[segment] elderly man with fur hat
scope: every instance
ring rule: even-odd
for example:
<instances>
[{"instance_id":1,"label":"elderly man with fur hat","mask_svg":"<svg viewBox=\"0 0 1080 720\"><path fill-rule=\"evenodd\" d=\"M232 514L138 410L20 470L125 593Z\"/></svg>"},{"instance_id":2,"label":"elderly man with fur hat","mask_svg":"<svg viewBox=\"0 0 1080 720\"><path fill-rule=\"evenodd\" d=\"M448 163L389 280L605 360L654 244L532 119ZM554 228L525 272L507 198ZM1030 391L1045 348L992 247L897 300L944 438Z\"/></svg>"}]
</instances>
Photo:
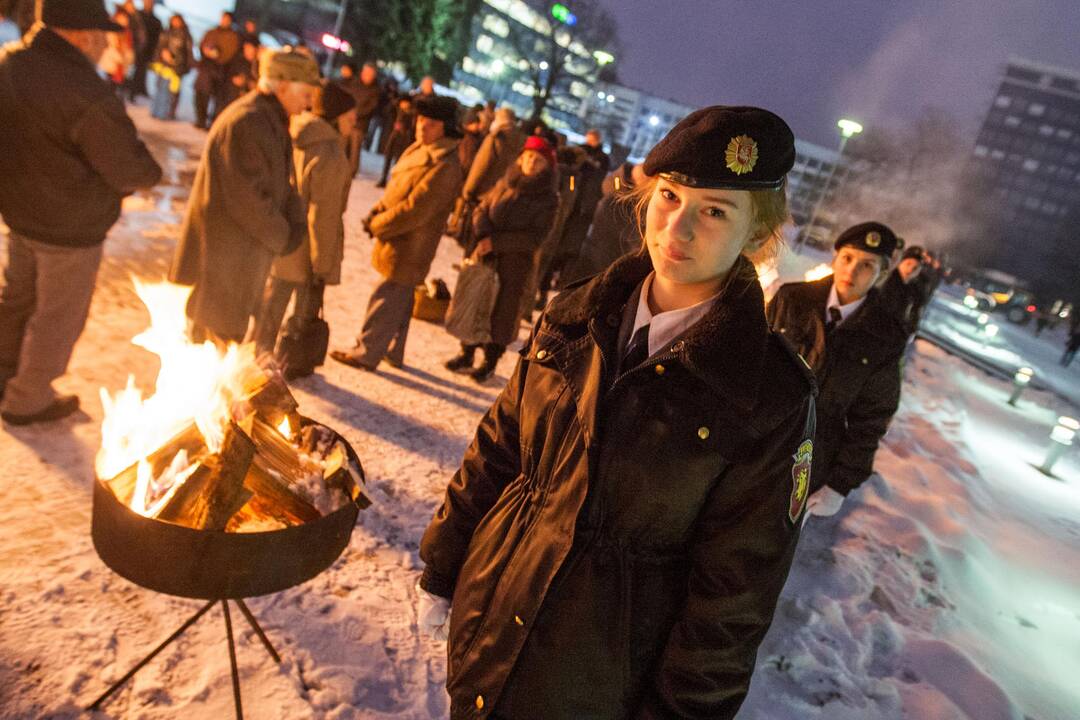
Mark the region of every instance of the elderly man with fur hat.
<instances>
[{"instance_id":1,"label":"elderly man with fur hat","mask_svg":"<svg viewBox=\"0 0 1080 720\"><path fill-rule=\"evenodd\" d=\"M384 278L372 293L359 337L351 350L330 352L335 360L360 369L374 371L382 359L399 368L404 363L404 350L412 312L415 286L424 282L435 254L450 211L462 184L462 170L457 154L460 132L457 121L458 103L452 98L443 96L417 97L415 102L417 113L415 140L404 152L393 169L385 193L364 221L365 228L374 239L373 266Z\"/></svg>"},{"instance_id":2,"label":"elderly man with fur hat","mask_svg":"<svg viewBox=\"0 0 1080 720\"><path fill-rule=\"evenodd\" d=\"M139 138L118 97L97 74L96 66L107 44L106 34L121 29L110 20L101 0L45 0L36 6L38 24L20 41L0 50L0 212L10 230L4 288L0 292L0 414L6 423L16 425L55 420L74 413L80 405L77 395L57 395L51 382L63 374L87 318L106 234L120 215L122 197L157 183L162 171Z\"/></svg>"},{"instance_id":3,"label":"elderly man with fur hat","mask_svg":"<svg viewBox=\"0 0 1080 720\"><path fill-rule=\"evenodd\" d=\"M886 272L899 241L893 230L878 222L865 222L847 229L836 239L833 274L819 280L784 284L768 304L766 316L773 330L781 333L799 351L815 374L819 385L817 426L808 510L811 514L830 515L838 510L843 497L871 476L877 446L898 406L901 387L900 365L908 337L891 302L874 287Z\"/></svg>"},{"instance_id":4,"label":"elderly man with fur hat","mask_svg":"<svg viewBox=\"0 0 1080 720\"><path fill-rule=\"evenodd\" d=\"M274 257L290 253L299 246L307 232L303 206L294 184L289 118L310 108L315 87L320 86L318 67L312 58L292 51L268 51L261 56L259 86L227 107L211 128L197 171L170 275L172 282L195 286L187 306L193 339L241 342L247 334L249 321L258 309Z\"/></svg>"}]
</instances>

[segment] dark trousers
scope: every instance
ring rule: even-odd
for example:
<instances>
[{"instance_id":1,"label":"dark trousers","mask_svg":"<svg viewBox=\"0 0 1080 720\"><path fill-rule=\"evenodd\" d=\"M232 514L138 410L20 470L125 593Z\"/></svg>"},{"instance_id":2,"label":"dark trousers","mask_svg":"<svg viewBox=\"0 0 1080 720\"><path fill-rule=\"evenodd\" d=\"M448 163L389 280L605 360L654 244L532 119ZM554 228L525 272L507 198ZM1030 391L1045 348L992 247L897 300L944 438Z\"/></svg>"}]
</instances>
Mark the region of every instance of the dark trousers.
<instances>
[{"instance_id":1,"label":"dark trousers","mask_svg":"<svg viewBox=\"0 0 1080 720\"><path fill-rule=\"evenodd\" d=\"M405 347L414 303L414 287L384 279L375 288L370 298L361 331L352 354L363 364L375 368L384 357L397 364L403 364Z\"/></svg>"},{"instance_id":2,"label":"dark trousers","mask_svg":"<svg viewBox=\"0 0 1080 720\"><path fill-rule=\"evenodd\" d=\"M318 311L318 307L312 307L316 300L321 304L321 293L316 293L311 283L296 283L271 277L265 289L262 304L257 315L253 336L257 353L274 352L287 307L295 294L296 298L293 315L314 316Z\"/></svg>"},{"instance_id":3,"label":"dark trousers","mask_svg":"<svg viewBox=\"0 0 1080 720\"><path fill-rule=\"evenodd\" d=\"M512 343L517 337L521 316L522 296L531 285L530 279L533 272L534 256L532 252L525 253L506 253L498 255L495 260L496 271L499 279L499 288L491 318L491 329L492 343L504 347Z\"/></svg>"}]
</instances>

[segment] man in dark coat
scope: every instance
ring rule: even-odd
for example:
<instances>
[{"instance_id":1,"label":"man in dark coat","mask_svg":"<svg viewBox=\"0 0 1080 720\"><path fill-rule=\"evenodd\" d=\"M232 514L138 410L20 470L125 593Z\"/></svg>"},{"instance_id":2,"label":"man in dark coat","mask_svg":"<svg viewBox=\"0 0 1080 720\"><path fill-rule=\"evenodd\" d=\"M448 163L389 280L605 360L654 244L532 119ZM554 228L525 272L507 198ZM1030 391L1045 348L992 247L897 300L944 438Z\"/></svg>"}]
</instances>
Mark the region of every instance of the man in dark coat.
<instances>
[{"instance_id":1,"label":"man in dark coat","mask_svg":"<svg viewBox=\"0 0 1080 720\"><path fill-rule=\"evenodd\" d=\"M143 27L145 40L142 47L136 54L131 92L132 101L139 95L147 96L147 87L146 80L148 66L154 59L163 27L154 12L154 0L143 0L143 9L137 13Z\"/></svg>"},{"instance_id":2,"label":"man in dark coat","mask_svg":"<svg viewBox=\"0 0 1080 720\"><path fill-rule=\"evenodd\" d=\"M304 208L293 182L292 146L288 125L289 116L301 113L311 105L314 86L319 84L318 68L312 58L289 50L265 53L261 59L259 87L230 105L211 129L197 170L170 275L172 282L195 286L187 306L194 339L242 342L247 332L250 317L257 311L273 258L296 250L306 233Z\"/></svg>"},{"instance_id":3,"label":"man in dark coat","mask_svg":"<svg viewBox=\"0 0 1080 720\"><path fill-rule=\"evenodd\" d=\"M365 63L357 76L355 64L348 63L342 67L342 77L338 84L355 99L356 115L356 124L349 138L347 151L354 177L359 170L362 144L367 133L371 120L379 106L381 90L377 81L378 77L377 67L372 63Z\"/></svg>"},{"instance_id":4,"label":"man in dark coat","mask_svg":"<svg viewBox=\"0 0 1080 720\"><path fill-rule=\"evenodd\" d=\"M219 26L208 31L203 37L199 45L200 57L194 88L196 117L195 124L198 128L206 129L212 119L218 115L231 98L229 89L228 68L241 49L241 37L233 28L233 16L231 12L223 12ZM213 113L209 112L211 100L214 104Z\"/></svg>"},{"instance_id":5,"label":"man in dark coat","mask_svg":"<svg viewBox=\"0 0 1080 720\"><path fill-rule=\"evenodd\" d=\"M140 188L152 187L160 178L161 170L138 137L121 101L96 71L96 64L106 46L106 31L118 31L99 0L47 0L39 6L41 24L21 41L0 51L0 213L10 230L5 281L0 297L0 414L10 425L57 419L78 410L78 396L57 396L50 383L63 374L87 317L106 234L119 216L122 198Z\"/></svg>"},{"instance_id":6,"label":"man in dark coat","mask_svg":"<svg viewBox=\"0 0 1080 720\"><path fill-rule=\"evenodd\" d=\"M785 284L780 288L767 307L767 317L773 330L782 333L814 370L820 389L811 492L826 486L843 497L871 476L876 448L898 406L901 387L901 362L907 338L893 306L873 286L886 270L898 239L886 225L871 222L853 226L838 236L833 266L834 274L819 280ZM809 507L821 506L817 514L830 514L840 507L837 496L827 490L811 500Z\"/></svg>"}]
</instances>

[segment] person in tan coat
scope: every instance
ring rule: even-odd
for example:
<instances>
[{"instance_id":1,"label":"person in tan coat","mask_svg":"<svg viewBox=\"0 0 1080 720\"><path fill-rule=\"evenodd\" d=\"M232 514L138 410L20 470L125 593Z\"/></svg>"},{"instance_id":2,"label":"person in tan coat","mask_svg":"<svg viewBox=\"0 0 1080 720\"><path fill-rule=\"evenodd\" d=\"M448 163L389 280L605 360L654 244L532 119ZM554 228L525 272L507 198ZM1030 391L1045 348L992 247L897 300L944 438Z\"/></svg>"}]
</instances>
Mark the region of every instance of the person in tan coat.
<instances>
[{"instance_id":1,"label":"person in tan coat","mask_svg":"<svg viewBox=\"0 0 1080 720\"><path fill-rule=\"evenodd\" d=\"M316 95L313 112L306 112L293 118L290 124L297 189L305 207L308 232L297 250L274 260L254 333L258 353L273 352L288 302L296 294L295 315L314 317L321 306L324 286L339 284L344 245L344 225L342 215L345 210L352 177L350 162L345 148L356 122L357 113L353 97L337 84L328 83Z\"/></svg>"},{"instance_id":2,"label":"person in tan coat","mask_svg":"<svg viewBox=\"0 0 1080 720\"><path fill-rule=\"evenodd\" d=\"M462 182L462 172L457 153L461 134L457 125L457 101L450 97L436 96L416 99L417 118L415 142L407 148L393 169L383 198L374 206L364 222L365 228L374 239L373 266L385 278L372 293L360 334L351 350L330 352L335 361L373 372L383 358L396 367L403 365L405 344L412 312L414 287L424 281L433 259L447 219Z\"/></svg>"}]
</instances>

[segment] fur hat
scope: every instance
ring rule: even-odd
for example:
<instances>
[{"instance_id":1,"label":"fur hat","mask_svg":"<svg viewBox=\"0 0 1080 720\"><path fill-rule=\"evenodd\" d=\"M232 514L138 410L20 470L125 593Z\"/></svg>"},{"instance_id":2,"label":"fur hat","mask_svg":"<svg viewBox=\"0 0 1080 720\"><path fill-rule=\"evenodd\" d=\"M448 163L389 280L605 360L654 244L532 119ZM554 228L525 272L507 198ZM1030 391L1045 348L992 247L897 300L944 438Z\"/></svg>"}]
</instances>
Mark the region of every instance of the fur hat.
<instances>
[{"instance_id":1,"label":"fur hat","mask_svg":"<svg viewBox=\"0 0 1080 720\"><path fill-rule=\"evenodd\" d=\"M355 98L335 82L326 82L314 105L313 112L328 122L332 123L340 116L356 108Z\"/></svg>"}]
</instances>

